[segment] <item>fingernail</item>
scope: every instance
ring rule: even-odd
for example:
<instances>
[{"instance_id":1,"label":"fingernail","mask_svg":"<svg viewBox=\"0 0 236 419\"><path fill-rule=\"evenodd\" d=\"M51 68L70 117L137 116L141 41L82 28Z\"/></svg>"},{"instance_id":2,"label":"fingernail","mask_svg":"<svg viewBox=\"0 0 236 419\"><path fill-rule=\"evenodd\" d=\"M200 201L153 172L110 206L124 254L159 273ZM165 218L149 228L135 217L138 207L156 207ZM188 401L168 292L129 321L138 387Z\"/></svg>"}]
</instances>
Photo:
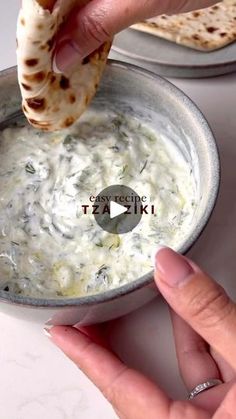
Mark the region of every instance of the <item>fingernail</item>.
<instances>
[{"instance_id":1,"label":"fingernail","mask_svg":"<svg viewBox=\"0 0 236 419\"><path fill-rule=\"evenodd\" d=\"M186 259L182 256L169 248L165 248L158 251L156 255L156 261L155 267L156 265L157 276L161 281L166 283L170 286L174 287L178 286L183 285L190 275L194 273L193 269Z\"/></svg>"},{"instance_id":2,"label":"fingernail","mask_svg":"<svg viewBox=\"0 0 236 419\"><path fill-rule=\"evenodd\" d=\"M54 325L53 318L52 317L48 319L45 323L45 327L47 328L48 327L49 328L53 326Z\"/></svg>"},{"instance_id":3,"label":"fingernail","mask_svg":"<svg viewBox=\"0 0 236 419\"><path fill-rule=\"evenodd\" d=\"M53 69L55 73L62 73L74 65L80 60L83 58L78 46L73 40L67 40L63 42L59 46L54 57L53 64Z\"/></svg>"},{"instance_id":4,"label":"fingernail","mask_svg":"<svg viewBox=\"0 0 236 419\"><path fill-rule=\"evenodd\" d=\"M155 245L155 250L154 248L151 254L151 262L152 260L154 267L156 263L156 256L159 251L167 247L163 245Z\"/></svg>"},{"instance_id":5,"label":"fingernail","mask_svg":"<svg viewBox=\"0 0 236 419\"><path fill-rule=\"evenodd\" d=\"M49 327L45 326L43 330L45 335L49 338L51 338L50 329Z\"/></svg>"}]
</instances>

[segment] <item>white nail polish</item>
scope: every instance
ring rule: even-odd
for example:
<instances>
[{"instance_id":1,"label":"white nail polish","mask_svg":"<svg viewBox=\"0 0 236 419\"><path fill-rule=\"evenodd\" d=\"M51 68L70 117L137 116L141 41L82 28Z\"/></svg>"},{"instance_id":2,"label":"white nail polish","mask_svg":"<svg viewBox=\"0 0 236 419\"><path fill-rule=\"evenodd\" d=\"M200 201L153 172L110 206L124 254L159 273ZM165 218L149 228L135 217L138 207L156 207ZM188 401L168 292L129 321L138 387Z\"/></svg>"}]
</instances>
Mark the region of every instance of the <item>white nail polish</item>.
<instances>
[{"instance_id":1,"label":"white nail polish","mask_svg":"<svg viewBox=\"0 0 236 419\"><path fill-rule=\"evenodd\" d=\"M155 262L157 253L159 253L159 251L165 248L167 248L167 246L163 245L155 245L154 249L153 249L151 258L153 266L155 267L156 262L155 264Z\"/></svg>"},{"instance_id":2,"label":"white nail polish","mask_svg":"<svg viewBox=\"0 0 236 419\"><path fill-rule=\"evenodd\" d=\"M62 72L58 69L56 61L56 55L54 55L52 63L52 68L54 73L58 74L62 74Z\"/></svg>"},{"instance_id":3,"label":"white nail polish","mask_svg":"<svg viewBox=\"0 0 236 419\"><path fill-rule=\"evenodd\" d=\"M54 325L53 322L53 318L49 318L45 323L45 327L47 328L49 326L50 327Z\"/></svg>"},{"instance_id":4,"label":"white nail polish","mask_svg":"<svg viewBox=\"0 0 236 419\"><path fill-rule=\"evenodd\" d=\"M45 335L49 338L51 338L51 334L49 332L50 329L48 327L44 327L44 329L43 330Z\"/></svg>"}]
</instances>

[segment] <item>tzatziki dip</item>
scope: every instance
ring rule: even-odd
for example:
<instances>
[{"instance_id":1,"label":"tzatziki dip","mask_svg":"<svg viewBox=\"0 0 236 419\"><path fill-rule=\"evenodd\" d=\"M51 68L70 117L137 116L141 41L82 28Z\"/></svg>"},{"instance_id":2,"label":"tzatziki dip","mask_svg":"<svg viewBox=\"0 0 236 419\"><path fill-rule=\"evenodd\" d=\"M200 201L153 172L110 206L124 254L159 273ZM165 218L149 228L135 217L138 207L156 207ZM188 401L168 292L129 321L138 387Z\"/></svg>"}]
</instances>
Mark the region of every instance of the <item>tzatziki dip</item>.
<instances>
[{"instance_id":1,"label":"tzatziki dip","mask_svg":"<svg viewBox=\"0 0 236 419\"><path fill-rule=\"evenodd\" d=\"M134 280L153 270L153 258L157 245L166 245L178 250L189 234L193 220L197 199L197 189L191 166L174 143L133 117L115 113L89 110L85 113L78 123L64 131L50 134L37 131L21 120L4 129L0 135L0 288L11 293L40 298L71 297L94 294L118 287ZM90 195L96 197L105 187L119 184L125 185L131 188L140 196L146 196L156 212L144 214L139 223L133 230L125 234L112 234L105 231L97 224L91 211L85 214L81 208L88 203Z\"/></svg>"}]
</instances>

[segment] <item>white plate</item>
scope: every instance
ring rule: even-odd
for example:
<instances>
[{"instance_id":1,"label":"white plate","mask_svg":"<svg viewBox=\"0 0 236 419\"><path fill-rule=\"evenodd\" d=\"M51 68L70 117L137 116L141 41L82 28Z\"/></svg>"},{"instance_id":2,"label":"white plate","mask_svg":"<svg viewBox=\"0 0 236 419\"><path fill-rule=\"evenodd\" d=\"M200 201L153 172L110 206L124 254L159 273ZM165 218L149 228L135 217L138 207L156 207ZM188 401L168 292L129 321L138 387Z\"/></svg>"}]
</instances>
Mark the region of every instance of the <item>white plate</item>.
<instances>
[{"instance_id":1,"label":"white plate","mask_svg":"<svg viewBox=\"0 0 236 419\"><path fill-rule=\"evenodd\" d=\"M173 42L168 41L155 36L131 29L128 29L116 35L112 49L112 53L116 53L111 58L121 59L126 57L125 61L142 65L155 71L159 74L170 77L209 77L219 75L236 71L236 42L233 43L219 50L210 52L205 52L197 51L193 49L178 45Z\"/></svg>"}]
</instances>

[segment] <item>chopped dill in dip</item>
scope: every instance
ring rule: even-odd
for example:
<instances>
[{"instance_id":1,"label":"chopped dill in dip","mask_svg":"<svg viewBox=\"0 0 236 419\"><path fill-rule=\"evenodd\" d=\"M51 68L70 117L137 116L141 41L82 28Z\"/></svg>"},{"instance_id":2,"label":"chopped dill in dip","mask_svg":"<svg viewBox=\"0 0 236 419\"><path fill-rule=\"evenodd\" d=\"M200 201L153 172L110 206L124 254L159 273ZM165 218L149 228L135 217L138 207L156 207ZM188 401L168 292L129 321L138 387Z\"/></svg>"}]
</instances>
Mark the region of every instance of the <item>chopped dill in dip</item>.
<instances>
[{"instance_id":1,"label":"chopped dill in dip","mask_svg":"<svg viewBox=\"0 0 236 419\"><path fill-rule=\"evenodd\" d=\"M35 130L26 124L13 125L0 133L0 288L10 292L28 296L53 298L65 296L70 297L97 293L119 286L136 279L153 269L153 257L157 244L164 244L177 249L182 244L189 232L194 215L197 192L191 167L174 144L134 118L126 117L121 114L88 111L77 124L63 132L46 134ZM92 213L84 214L81 210L81 205L89 204L89 197L98 195L101 190L113 184L123 184L128 186L141 196L146 196L151 204L155 205L155 214L143 215L140 222L133 231L122 235L113 235L102 230L97 224Z\"/></svg>"}]
</instances>

